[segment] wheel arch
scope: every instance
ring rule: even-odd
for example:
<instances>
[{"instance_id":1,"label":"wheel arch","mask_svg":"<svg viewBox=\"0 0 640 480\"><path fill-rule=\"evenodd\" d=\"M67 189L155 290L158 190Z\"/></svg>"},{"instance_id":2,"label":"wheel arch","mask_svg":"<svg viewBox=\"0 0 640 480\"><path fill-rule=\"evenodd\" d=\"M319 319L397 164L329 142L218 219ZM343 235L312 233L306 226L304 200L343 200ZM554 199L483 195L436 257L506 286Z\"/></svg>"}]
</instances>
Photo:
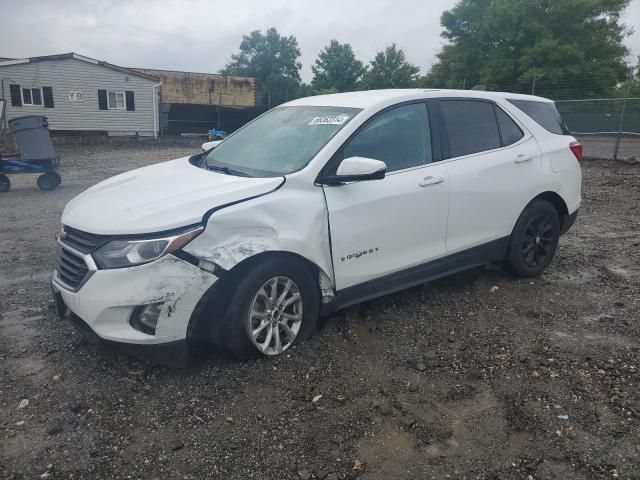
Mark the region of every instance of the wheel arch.
<instances>
[{"instance_id":1,"label":"wheel arch","mask_svg":"<svg viewBox=\"0 0 640 480\"><path fill-rule=\"evenodd\" d=\"M558 213L559 218L561 226L564 224L565 220L569 214L567 203L565 201L557 192L550 191L546 191L539 194L531 200L527 206L537 200L543 200L547 201L552 204Z\"/></svg>"},{"instance_id":2,"label":"wheel arch","mask_svg":"<svg viewBox=\"0 0 640 480\"><path fill-rule=\"evenodd\" d=\"M255 266L268 259L276 258L283 262L292 261L305 265L317 279L315 284L318 288L319 296L322 300L324 289L322 283L323 276L330 282L330 278L322 268L300 254L288 251L265 251L246 258L227 271L219 272L219 279L202 296L191 315L187 330L187 339L198 343L208 339L207 326L210 317L223 312L225 307L225 300L230 294L236 282Z\"/></svg>"},{"instance_id":3,"label":"wheel arch","mask_svg":"<svg viewBox=\"0 0 640 480\"><path fill-rule=\"evenodd\" d=\"M539 275L549 265L555 254L559 239L563 232L563 226L570 217L566 203L558 193L551 191L544 191L532 198L523 209L515 223L510 235L505 257L502 263L504 269L517 276L527 278ZM549 204L558 214L559 232L551 231L552 237L547 238L547 242L541 244L542 233L535 233L536 238L530 237L531 245L526 245L527 253L520 249L524 247L525 233L533 218L531 215L538 215L541 210L549 212ZM533 265L523 258L532 252L531 248L537 248L533 251L535 258L538 245L543 245L544 255L541 260L530 259L537 262ZM553 248L548 250L546 246L553 244ZM533 209L533 213L529 212Z\"/></svg>"},{"instance_id":4,"label":"wheel arch","mask_svg":"<svg viewBox=\"0 0 640 480\"><path fill-rule=\"evenodd\" d=\"M544 190L536 195L522 207L520 211L512 222L509 236L512 235L518 220L526 209L533 203L538 200L544 200L550 203L556 210L558 214L561 227L562 229L570 216L567 204L563 197L557 192L549 190Z\"/></svg>"}]
</instances>

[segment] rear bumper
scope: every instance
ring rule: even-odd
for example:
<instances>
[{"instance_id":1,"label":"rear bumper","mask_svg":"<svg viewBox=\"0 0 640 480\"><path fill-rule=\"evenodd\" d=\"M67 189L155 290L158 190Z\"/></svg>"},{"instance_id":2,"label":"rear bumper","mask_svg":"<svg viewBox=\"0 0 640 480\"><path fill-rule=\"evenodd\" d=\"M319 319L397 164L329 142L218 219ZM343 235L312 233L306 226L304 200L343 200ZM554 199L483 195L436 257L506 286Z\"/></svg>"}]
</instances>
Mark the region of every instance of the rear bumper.
<instances>
[{"instance_id":1,"label":"rear bumper","mask_svg":"<svg viewBox=\"0 0 640 480\"><path fill-rule=\"evenodd\" d=\"M561 235L563 235L572 227L576 220L579 210L579 209L565 217L563 223L561 227Z\"/></svg>"}]
</instances>

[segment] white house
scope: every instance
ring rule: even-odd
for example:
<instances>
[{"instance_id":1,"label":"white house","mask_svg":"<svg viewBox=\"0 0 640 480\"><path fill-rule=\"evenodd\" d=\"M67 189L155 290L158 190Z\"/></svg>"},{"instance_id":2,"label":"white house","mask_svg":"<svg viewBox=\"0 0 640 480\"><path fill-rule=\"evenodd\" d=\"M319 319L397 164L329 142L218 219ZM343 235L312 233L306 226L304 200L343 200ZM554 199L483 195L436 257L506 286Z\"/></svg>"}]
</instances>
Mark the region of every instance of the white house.
<instances>
[{"instance_id":1,"label":"white house","mask_svg":"<svg viewBox=\"0 0 640 480\"><path fill-rule=\"evenodd\" d=\"M73 53L18 59L0 60L0 99L6 99L6 116L8 120L25 115L42 115L48 117L50 130L60 132L102 132L112 136L157 136L159 128L158 111L158 98L159 80L154 76Z\"/></svg>"}]
</instances>

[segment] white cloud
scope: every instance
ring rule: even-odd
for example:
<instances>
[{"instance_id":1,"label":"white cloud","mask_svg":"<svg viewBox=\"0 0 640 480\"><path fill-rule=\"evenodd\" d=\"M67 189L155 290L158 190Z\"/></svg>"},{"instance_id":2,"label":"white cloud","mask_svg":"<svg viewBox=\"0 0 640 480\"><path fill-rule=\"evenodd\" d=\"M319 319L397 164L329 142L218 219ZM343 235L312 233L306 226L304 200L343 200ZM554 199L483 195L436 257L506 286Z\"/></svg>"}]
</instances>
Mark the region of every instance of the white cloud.
<instances>
[{"instance_id":1,"label":"white cloud","mask_svg":"<svg viewBox=\"0 0 640 480\"><path fill-rule=\"evenodd\" d=\"M297 0L237 0L233 2L217 0L79 0L21 1L3 0L3 24L0 30L0 56L15 57L45 55L72 51L120 65L195 71L215 72L222 68L237 49L243 34L275 26L282 34L293 35L298 39L303 55L303 79L308 81L311 76L310 67L320 50L332 38L351 43L358 57L364 61L372 59L376 52L394 42L404 49L410 61L426 72L442 44L439 21L442 11L453 6L456 0L366 0L325 0L321 2L304 2ZM640 0L633 0L624 18L627 25L640 30ZM640 31L626 40L632 52L633 61L640 53Z\"/></svg>"}]
</instances>

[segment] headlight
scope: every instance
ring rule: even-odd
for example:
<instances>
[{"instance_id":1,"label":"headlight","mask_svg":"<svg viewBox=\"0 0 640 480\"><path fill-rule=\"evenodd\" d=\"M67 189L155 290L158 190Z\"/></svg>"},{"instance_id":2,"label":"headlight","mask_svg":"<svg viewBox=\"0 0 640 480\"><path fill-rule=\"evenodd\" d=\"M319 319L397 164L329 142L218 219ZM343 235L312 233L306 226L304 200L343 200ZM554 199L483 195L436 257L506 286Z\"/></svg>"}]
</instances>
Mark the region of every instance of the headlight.
<instances>
[{"instance_id":1,"label":"headlight","mask_svg":"<svg viewBox=\"0 0 640 480\"><path fill-rule=\"evenodd\" d=\"M150 238L113 240L107 243L94 252L93 256L99 268L106 269L123 268L150 262L176 251L184 246L200 234L205 229L202 226L163 237L155 238Z\"/></svg>"}]
</instances>

